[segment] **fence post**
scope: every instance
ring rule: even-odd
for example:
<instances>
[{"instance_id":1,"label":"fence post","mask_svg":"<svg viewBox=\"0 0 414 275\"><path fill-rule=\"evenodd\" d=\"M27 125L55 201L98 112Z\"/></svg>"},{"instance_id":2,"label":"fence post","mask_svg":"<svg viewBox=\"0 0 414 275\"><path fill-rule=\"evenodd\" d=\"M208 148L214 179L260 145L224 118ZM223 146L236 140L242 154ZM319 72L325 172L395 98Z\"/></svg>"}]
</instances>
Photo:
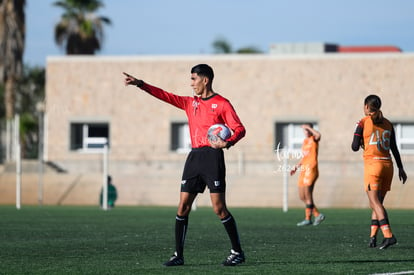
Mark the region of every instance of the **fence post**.
<instances>
[{"instance_id":1,"label":"fence post","mask_svg":"<svg viewBox=\"0 0 414 275\"><path fill-rule=\"evenodd\" d=\"M18 114L15 115L14 124L14 138L15 150L16 170L16 208L19 209L21 208L21 157L20 138L20 134L19 129L20 119Z\"/></svg>"}]
</instances>

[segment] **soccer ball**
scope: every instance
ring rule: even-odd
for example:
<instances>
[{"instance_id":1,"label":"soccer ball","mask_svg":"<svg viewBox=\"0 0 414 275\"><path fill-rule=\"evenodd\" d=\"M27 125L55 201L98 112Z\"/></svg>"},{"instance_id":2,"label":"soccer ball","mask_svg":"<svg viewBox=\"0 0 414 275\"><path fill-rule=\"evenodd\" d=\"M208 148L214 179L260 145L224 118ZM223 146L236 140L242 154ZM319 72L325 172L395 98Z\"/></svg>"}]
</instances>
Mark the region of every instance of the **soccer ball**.
<instances>
[{"instance_id":1,"label":"soccer ball","mask_svg":"<svg viewBox=\"0 0 414 275\"><path fill-rule=\"evenodd\" d=\"M218 137L225 141L227 139L231 136L231 132L229 128L226 125L222 124L214 124L208 129L208 133L207 136L209 140L214 142L218 140L217 139Z\"/></svg>"}]
</instances>

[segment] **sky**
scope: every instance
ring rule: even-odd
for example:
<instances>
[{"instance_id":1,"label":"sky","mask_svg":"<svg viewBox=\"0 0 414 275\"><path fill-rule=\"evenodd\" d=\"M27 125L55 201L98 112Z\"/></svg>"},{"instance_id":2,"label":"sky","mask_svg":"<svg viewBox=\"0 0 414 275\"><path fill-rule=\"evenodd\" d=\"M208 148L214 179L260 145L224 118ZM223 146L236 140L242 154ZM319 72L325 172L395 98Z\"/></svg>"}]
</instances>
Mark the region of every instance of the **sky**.
<instances>
[{"instance_id":1,"label":"sky","mask_svg":"<svg viewBox=\"0 0 414 275\"><path fill-rule=\"evenodd\" d=\"M96 55L101 56L177 55L214 54L213 42L218 39L225 39L236 50L243 47L254 47L267 54L272 43L301 43L312 42L332 43L344 46L377 45L390 45L397 46L405 52L414 52L414 1L406 0L206 0L202 1L192 0L102 0L104 7L97 10L97 14L111 19L112 24L104 27L105 36L101 50ZM54 43L54 28L62 14L62 9L52 5L57 0L26 0L26 45L23 63L33 66L45 66L47 56L65 56L65 51Z\"/></svg>"}]
</instances>

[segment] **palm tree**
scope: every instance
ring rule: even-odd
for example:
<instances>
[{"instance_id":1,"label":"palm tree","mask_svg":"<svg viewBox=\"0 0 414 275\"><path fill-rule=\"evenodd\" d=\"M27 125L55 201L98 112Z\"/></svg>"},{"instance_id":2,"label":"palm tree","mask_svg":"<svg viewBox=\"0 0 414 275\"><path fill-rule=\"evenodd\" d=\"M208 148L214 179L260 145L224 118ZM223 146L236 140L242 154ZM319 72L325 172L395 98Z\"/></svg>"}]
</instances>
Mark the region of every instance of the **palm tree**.
<instances>
[{"instance_id":1,"label":"palm tree","mask_svg":"<svg viewBox=\"0 0 414 275\"><path fill-rule=\"evenodd\" d=\"M224 54L229 54L232 52L232 48L230 44L226 39L222 38L219 38L215 40L212 45L215 51L215 53Z\"/></svg>"},{"instance_id":2,"label":"palm tree","mask_svg":"<svg viewBox=\"0 0 414 275\"><path fill-rule=\"evenodd\" d=\"M54 5L63 8L64 12L60 20L55 27L55 42L60 46L65 48L66 54L93 54L101 48L101 44L104 38L103 25L106 24L110 25L111 23L110 18L95 15L94 12L104 5L100 0L64 0L55 2Z\"/></svg>"},{"instance_id":3,"label":"palm tree","mask_svg":"<svg viewBox=\"0 0 414 275\"><path fill-rule=\"evenodd\" d=\"M222 38L218 38L212 43L215 53L222 54L229 54L233 53L231 45L226 39ZM239 54L256 54L261 53L263 52L255 47L251 46L252 47L244 47L237 50L234 53Z\"/></svg>"},{"instance_id":4,"label":"palm tree","mask_svg":"<svg viewBox=\"0 0 414 275\"><path fill-rule=\"evenodd\" d=\"M0 71L0 83L4 83L5 97L4 95L5 112L5 116L7 120L13 119L15 111L15 99L16 83L23 71L23 56L25 40L25 15L24 10L25 4L25 0L0 0Z\"/></svg>"}]
</instances>

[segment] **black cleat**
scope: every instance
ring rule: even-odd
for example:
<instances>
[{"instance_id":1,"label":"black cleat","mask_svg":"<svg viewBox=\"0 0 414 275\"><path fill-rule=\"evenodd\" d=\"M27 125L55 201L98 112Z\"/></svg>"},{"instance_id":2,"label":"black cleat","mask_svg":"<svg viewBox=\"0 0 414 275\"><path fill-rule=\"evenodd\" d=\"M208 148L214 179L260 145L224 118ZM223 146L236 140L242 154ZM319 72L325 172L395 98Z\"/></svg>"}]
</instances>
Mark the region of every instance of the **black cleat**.
<instances>
[{"instance_id":1,"label":"black cleat","mask_svg":"<svg viewBox=\"0 0 414 275\"><path fill-rule=\"evenodd\" d=\"M374 236L370 238L369 245L370 248L375 248L377 244L376 242L377 240L376 241L376 236Z\"/></svg>"},{"instance_id":2,"label":"black cleat","mask_svg":"<svg viewBox=\"0 0 414 275\"><path fill-rule=\"evenodd\" d=\"M184 265L184 259L181 255L180 258L177 254L177 252L174 252L174 253L168 261L163 264L165 266L177 266Z\"/></svg>"},{"instance_id":3,"label":"black cleat","mask_svg":"<svg viewBox=\"0 0 414 275\"><path fill-rule=\"evenodd\" d=\"M230 254L225 261L222 262L222 265L225 266L234 266L239 264L245 262L245 259L244 252L237 252L232 249Z\"/></svg>"},{"instance_id":4,"label":"black cleat","mask_svg":"<svg viewBox=\"0 0 414 275\"><path fill-rule=\"evenodd\" d=\"M380 247L378 248L381 249L385 249L392 245L396 244L397 242L397 240L394 235L390 238L384 238L384 239Z\"/></svg>"}]
</instances>

